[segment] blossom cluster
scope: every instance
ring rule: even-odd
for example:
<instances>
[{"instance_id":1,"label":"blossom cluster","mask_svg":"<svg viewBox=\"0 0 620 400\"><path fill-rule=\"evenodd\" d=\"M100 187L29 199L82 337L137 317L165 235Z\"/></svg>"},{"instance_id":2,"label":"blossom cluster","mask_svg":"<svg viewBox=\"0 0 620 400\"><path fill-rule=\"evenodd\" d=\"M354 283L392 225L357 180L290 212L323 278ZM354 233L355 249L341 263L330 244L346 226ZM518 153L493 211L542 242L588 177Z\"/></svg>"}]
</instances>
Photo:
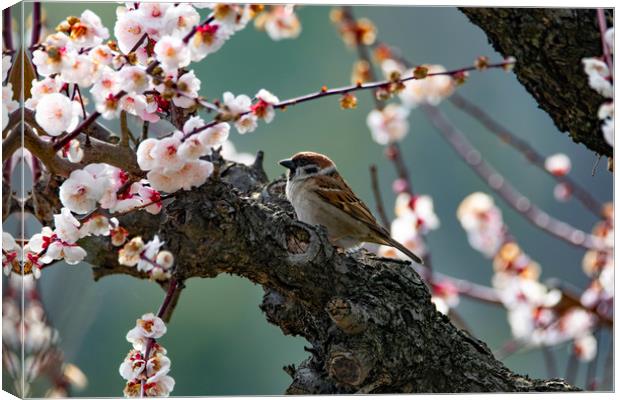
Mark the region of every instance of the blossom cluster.
<instances>
[{"instance_id":1,"label":"blossom cluster","mask_svg":"<svg viewBox=\"0 0 620 400\"><path fill-rule=\"evenodd\" d=\"M64 207L77 214L86 214L95 210L98 206L113 213L120 212L126 212L133 209L142 208L153 215L160 212L162 205L161 196L158 190L152 187L146 179L135 182L129 182L129 176L124 170L102 163L95 164L89 164L82 169L74 170L60 187L59 196Z\"/></svg>"},{"instance_id":2,"label":"blossom cluster","mask_svg":"<svg viewBox=\"0 0 620 400\"><path fill-rule=\"evenodd\" d=\"M22 266L24 274L31 274L38 279L44 266L58 260L62 260L70 265L75 265L84 259L87 253L84 249L77 244L78 240L90 235L101 236L109 236L119 224L115 217L110 220L104 216L96 215L90 217L82 223L76 219L68 208L62 208L60 213L53 216L55 229L44 226L39 233L34 234L22 248L10 234L3 232L3 271L8 276L12 271L18 274L22 274Z\"/></svg>"},{"instance_id":3,"label":"blossom cluster","mask_svg":"<svg viewBox=\"0 0 620 400\"><path fill-rule=\"evenodd\" d=\"M424 237L429 231L439 228L439 220L434 211L433 202L431 197L427 195L413 195L406 192L402 192L397 195L395 203L395 212L396 218L392 221L390 229L392 237L417 255L424 257L427 253ZM392 257L404 259L408 259L406 255L397 250L392 247L386 246L381 246L379 250L379 254L386 257Z\"/></svg>"},{"instance_id":4,"label":"blossom cluster","mask_svg":"<svg viewBox=\"0 0 620 400\"><path fill-rule=\"evenodd\" d=\"M119 264L134 267L139 271L147 273L150 279L158 281L168 280L171 275L170 270L174 263L174 257L172 253L166 250L160 250L164 244L156 234L153 239L145 244L143 240L140 236L136 236L129 241L119 250L118 257ZM122 245L123 243L114 245Z\"/></svg>"},{"instance_id":5,"label":"blossom cluster","mask_svg":"<svg viewBox=\"0 0 620 400\"><path fill-rule=\"evenodd\" d=\"M608 100L600 105L597 115L602 122L601 129L604 138L610 146L614 147L614 106L613 95L614 93L613 80L610 69L605 60L595 57L582 59L583 68L588 78L588 83L590 87L602 96ZM614 45L614 27L608 29L604 36L604 42L608 49L613 53Z\"/></svg>"},{"instance_id":6,"label":"blossom cluster","mask_svg":"<svg viewBox=\"0 0 620 400\"><path fill-rule=\"evenodd\" d=\"M592 359L596 352L596 340L592 334L596 321L595 315L581 307L559 307L563 295L558 289L551 289L539 281L541 269L539 265L528 256L510 236L503 222L501 212L489 195L479 192L466 196L457 210L457 217L467 233L470 245L487 257L492 257L494 272L492 284L508 313L508 320L514 337L521 342L536 346L550 346L572 339L575 353L581 360L587 361Z\"/></svg>"},{"instance_id":7,"label":"blossom cluster","mask_svg":"<svg viewBox=\"0 0 620 400\"><path fill-rule=\"evenodd\" d=\"M37 123L47 135L57 136L76 128L81 116L86 118L84 107L88 102L77 88L88 88L96 110L103 118L114 119L123 111L149 122L157 122L172 106L192 110L200 106L199 90L202 84L193 71L187 69L190 63L201 61L208 55L217 51L236 32L244 28L251 19L260 14L260 27L265 29L274 40L297 37L301 27L292 6L271 6L268 11L261 6L228 4L148 3L128 3L117 8L117 19L113 30L116 41L108 40L110 34L96 14L87 9L78 17L69 17L58 26L55 33L47 36L33 53L33 62L42 80L34 80L26 106L34 110ZM199 8L209 8L212 16L204 22L200 22ZM3 116L17 106L9 102L3 108ZM251 126L252 118L246 117L237 124ZM10 58L3 58L3 71L10 67ZM10 83L2 92L12 98ZM158 67L153 69L155 61Z\"/></svg>"},{"instance_id":8,"label":"blossom cluster","mask_svg":"<svg viewBox=\"0 0 620 400\"><path fill-rule=\"evenodd\" d=\"M453 93L457 85L456 80L450 75L440 75L447 71L442 65L424 65L413 68L407 68L401 63L391 58L384 58L381 62L381 68L386 78L394 83L386 88L377 92L377 96L384 101L396 93L401 102L391 104L380 110L376 109L371 111L366 119L373 138L378 143L384 145L390 143L401 141L408 132L409 126L407 119L411 109L424 104L435 106ZM418 78L410 80L403 83L397 81L404 76L414 76Z\"/></svg>"},{"instance_id":9,"label":"blossom cluster","mask_svg":"<svg viewBox=\"0 0 620 400\"><path fill-rule=\"evenodd\" d=\"M149 312L136 320L136 326L127 333L126 340L131 343L133 348L129 352L119 367L119 373L123 379L128 380L124 389L124 397L142 397L142 393L147 397L167 397L174 388L175 380L168 375L171 365L170 359L166 356L167 350L155 341L160 338L166 333L166 326L162 319Z\"/></svg>"},{"instance_id":10,"label":"blossom cluster","mask_svg":"<svg viewBox=\"0 0 620 400\"><path fill-rule=\"evenodd\" d=\"M582 263L583 269L585 273L591 280L589 287L585 290L581 297L581 302L586 306L597 310L604 315L613 315L614 287L614 260L613 256L614 236L614 217L613 204L609 203L604 206L603 214L604 219L595 225L592 232L593 236L601 238L610 250L589 250L584 256Z\"/></svg>"},{"instance_id":11,"label":"blossom cluster","mask_svg":"<svg viewBox=\"0 0 620 400\"><path fill-rule=\"evenodd\" d=\"M150 138L141 142L137 150L138 163L141 169L148 172L147 178L153 188L170 193L183 189L187 190L202 185L213 172L213 163L199 158L211 153L212 149L225 143L229 137L230 126L228 122L222 122L209 126L198 115L188 119L183 126L183 130L177 130L167 137L160 139ZM262 119L268 123L273 120L275 113L274 105L279 104L279 99L264 88L255 95L255 103L246 95L236 96L229 92L224 93L217 120L224 121L234 121L234 125L238 132L242 134L256 130L258 119Z\"/></svg>"}]
</instances>

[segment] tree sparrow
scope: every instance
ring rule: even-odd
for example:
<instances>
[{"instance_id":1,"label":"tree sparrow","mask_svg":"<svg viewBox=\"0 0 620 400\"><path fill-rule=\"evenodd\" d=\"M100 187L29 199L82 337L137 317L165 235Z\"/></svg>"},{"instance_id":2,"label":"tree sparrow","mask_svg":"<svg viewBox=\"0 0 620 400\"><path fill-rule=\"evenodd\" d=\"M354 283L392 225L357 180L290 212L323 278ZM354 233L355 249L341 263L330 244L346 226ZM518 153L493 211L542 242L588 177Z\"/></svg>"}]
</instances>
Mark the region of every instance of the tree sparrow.
<instances>
[{"instance_id":1,"label":"tree sparrow","mask_svg":"<svg viewBox=\"0 0 620 400\"><path fill-rule=\"evenodd\" d=\"M281 160L280 164L289 170L286 188L286 196L294 208L298 219L303 222L314 225L322 225L327 228L329 240L332 244L344 248L356 247L363 242L369 242L391 246L399 250L416 262L421 264L422 260L404 246L390 237L389 232L378 223L368 208L354 193L338 172L334 163L327 157L321 154L312 152L299 152L289 159Z\"/></svg>"}]
</instances>

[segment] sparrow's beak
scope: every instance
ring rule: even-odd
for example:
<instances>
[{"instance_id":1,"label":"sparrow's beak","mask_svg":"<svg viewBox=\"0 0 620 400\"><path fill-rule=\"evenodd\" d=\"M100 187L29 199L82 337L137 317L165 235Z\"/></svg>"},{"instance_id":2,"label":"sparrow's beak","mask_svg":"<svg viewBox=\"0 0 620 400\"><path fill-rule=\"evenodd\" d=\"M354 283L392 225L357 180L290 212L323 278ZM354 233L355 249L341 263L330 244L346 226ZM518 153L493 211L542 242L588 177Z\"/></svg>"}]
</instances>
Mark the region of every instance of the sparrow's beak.
<instances>
[{"instance_id":1,"label":"sparrow's beak","mask_svg":"<svg viewBox=\"0 0 620 400\"><path fill-rule=\"evenodd\" d=\"M295 168L295 163L290 159L285 159L280 161L279 160L279 164L286 168L290 170L294 170Z\"/></svg>"}]
</instances>

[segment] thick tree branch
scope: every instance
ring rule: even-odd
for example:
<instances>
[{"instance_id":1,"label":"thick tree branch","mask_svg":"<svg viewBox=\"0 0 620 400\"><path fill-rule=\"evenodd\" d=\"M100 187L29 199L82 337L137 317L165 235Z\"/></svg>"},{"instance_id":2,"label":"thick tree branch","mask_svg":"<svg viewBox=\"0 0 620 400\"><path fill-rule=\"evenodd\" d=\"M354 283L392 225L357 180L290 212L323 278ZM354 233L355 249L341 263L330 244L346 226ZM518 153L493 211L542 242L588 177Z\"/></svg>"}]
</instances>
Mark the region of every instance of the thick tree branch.
<instances>
[{"instance_id":1,"label":"thick tree branch","mask_svg":"<svg viewBox=\"0 0 620 400\"><path fill-rule=\"evenodd\" d=\"M541 381L514 374L495 359L485 344L453 326L448 318L435 310L426 285L408 263L381 258L365 252L347 254L329 245L324 228L309 226L294 219L292 209L282 194L284 183L281 179L268 184L260 165L251 167L218 163L219 176L196 190L178 193L165 207L161 216L155 217L140 211L119 218L132 235L139 234L148 239L157 233L176 256L174 276L179 282L192 277L214 277L222 273L230 273L244 277L264 287L266 292L261 306L269 321L279 326L285 334L304 336L311 344L310 357L298 366L284 368L294 379L286 393L301 393L524 391L575 390L561 380ZM97 278L113 273L127 273L128 268L117 266L117 253L105 237L85 238L80 242L87 250Z\"/></svg>"},{"instance_id":2,"label":"thick tree branch","mask_svg":"<svg viewBox=\"0 0 620 400\"><path fill-rule=\"evenodd\" d=\"M517 60L514 71L518 79L535 99L541 108L549 114L560 131L567 132L575 142L582 143L594 152L611 157L613 153L612 149L605 141L599 129L600 123L597 117L597 109L605 99L589 87L581 62L582 58L600 56L604 55L595 9L544 8L459 8L471 21L482 28L495 49L505 56L515 56ZM612 12L607 12L607 18L611 21Z\"/></svg>"}]
</instances>

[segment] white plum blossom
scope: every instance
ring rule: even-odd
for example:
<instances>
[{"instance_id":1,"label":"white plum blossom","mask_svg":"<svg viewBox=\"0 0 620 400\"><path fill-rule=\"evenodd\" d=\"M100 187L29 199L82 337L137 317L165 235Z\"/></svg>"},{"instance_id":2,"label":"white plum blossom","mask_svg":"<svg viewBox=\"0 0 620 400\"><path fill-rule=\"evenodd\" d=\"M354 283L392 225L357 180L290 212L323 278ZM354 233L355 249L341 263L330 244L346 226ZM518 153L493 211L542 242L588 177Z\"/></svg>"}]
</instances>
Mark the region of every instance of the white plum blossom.
<instances>
[{"instance_id":1,"label":"white plum blossom","mask_svg":"<svg viewBox=\"0 0 620 400\"><path fill-rule=\"evenodd\" d=\"M201 81L195 75L194 71L190 71L177 78L177 72L170 72L164 81L155 88L166 98L171 98L175 105L182 108L188 108L192 106L196 103L196 99L201 86Z\"/></svg>"},{"instance_id":2,"label":"white plum blossom","mask_svg":"<svg viewBox=\"0 0 620 400\"><path fill-rule=\"evenodd\" d=\"M456 86L452 77L448 75L436 75L418 79L410 80L404 83L405 87L399 94L400 99L405 106L413 108L420 104L427 104L435 106L439 104L442 100L450 96L454 91ZM446 69L440 65L424 65L428 74L433 74L446 72ZM405 73L413 75L413 69Z\"/></svg>"},{"instance_id":3,"label":"white plum blossom","mask_svg":"<svg viewBox=\"0 0 620 400\"><path fill-rule=\"evenodd\" d=\"M88 51L88 55L93 63L97 64L101 67L106 66L110 66L113 64L114 60L118 53L113 50L108 46L103 44L94 47Z\"/></svg>"},{"instance_id":4,"label":"white plum blossom","mask_svg":"<svg viewBox=\"0 0 620 400\"><path fill-rule=\"evenodd\" d=\"M99 64L94 63L88 55L84 54L79 54L62 64L60 75L61 80L67 83L74 83L80 86L85 87L91 86L98 78Z\"/></svg>"},{"instance_id":5,"label":"white plum blossom","mask_svg":"<svg viewBox=\"0 0 620 400\"><path fill-rule=\"evenodd\" d=\"M128 53L146 32L140 17L136 12L129 11L123 7L117 7L117 19L114 28L114 34L117 40L118 45L121 51L126 54Z\"/></svg>"},{"instance_id":6,"label":"white plum blossom","mask_svg":"<svg viewBox=\"0 0 620 400\"><path fill-rule=\"evenodd\" d=\"M252 114L245 114L235 121L235 127L239 134L243 134L253 132L257 128L258 124L258 120L256 116Z\"/></svg>"},{"instance_id":7,"label":"white plum blossom","mask_svg":"<svg viewBox=\"0 0 620 400\"><path fill-rule=\"evenodd\" d=\"M588 77L589 86L603 96L607 98L613 98L613 86L610 80L611 78L609 68L605 62L597 58L583 58L582 62L584 70Z\"/></svg>"},{"instance_id":8,"label":"white plum blossom","mask_svg":"<svg viewBox=\"0 0 620 400\"><path fill-rule=\"evenodd\" d=\"M103 26L100 17L90 10L85 10L81 15L78 22L77 22L71 26L71 32L69 36L71 41L76 48L87 48L99 45L110 36L107 28Z\"/></svg>"},{"instance_id":9,"label":"white plum blossom","mask_svg":"<svg viewBox=\"0 0 620 400\"><path fill-rule=\"evenodd\" d=\"M188 43L190 52L191 60L195 62L200 61L209 55L219 50L232 34L232 31L228 30L218 23L212 23L204 25L198 26L196 32Z\"/></svg>"},{"instance_id":10,"label":"white plum blossom","mask_svg":"<svg viewBox=\"0 0 620 400\"><path fill-rule=\"evenodd\" d=\"M155 56L165 70L175 70L189 65L190 61L190 51L187 45L183 43L182 39L177 37L166 35L157 41L156 45L154 47Z\"/></svg>"},{"instance_id":11,"label":"white plum blossom","mask_svg":"<svg viewBox=\"0 0 620 400\"><path fill-rule=\"evenodd\" d=\"M80 222L73 216L68 208L63 207L60 214L55 214L53 218L54 218L54 222L55 228L54 232L58 237L61 240L68 243L74 243L81 237L80 232Z\"/></svg>"},{"instance_id":12,"label":"white plum blossom","mask_svg":"<svg viewBox=\"0 0 620 400\"><path fill-rule=\"evenodd\" d=\"M149 89L150 79L146 72L145 68L141 66L136 65L134 66L127 66L122 68L118 73L118 78L123 84L123 90L129 93L134 93L139 94Z\"/></svg>"},{"instance_id":13,"label":"white plum blossom","mask_svg":"<svg viewBox=\"0 0 620 400\"><path fill-rule=\"evenodd\" d=\"M235 96L230 92L225 92L222 97L223 102L225 110L233 116L237 116L243 113L249 112L251 109L252 102L249 96L243 94L241 95Z\"/></svg>"},{"instance_id":14,"label":"white plum blossom","mask_svg":"<svg viewBox=\"0 0 620 400\"><path fill-rule=\"evenodd\" d=\"M275 114L274 105L280 102L279 101L278 97L277 97L265 89L260 89L255 97L259 100L251 108L254 114L259 118L264 119L265 123L270 123L273 119Z\"/></svg>"},{"instance_id":15,"label":"white plum blossom","mask_svg":"<svg viewBox=\"0 0 620 400\"><path fill-rule=\"evenodd\" d=\"M90 217L84 222L80 228L80 236L85 237L90 235L97 236L110 236L111 227L110 222L107 217L100 215L95 215Z\"/></svg>"},{"instance_id":16,"label":"white plum blossom","mask_svg":"<svg viewBox=\"0 0 620 400\"><path fill-rule=\"evenodd\" d=\"M119 373L123 379L131 381L137 379L142 373L145 369L146 365L146 361L142 357L142 353L134 349L128 353L128 354L123 362L119 368Z\"/></svg>"},{"instance_id":17,"label":"white plum blossom","mask_svg":"<svg viewBox=\"0 0 620 400\"><path fill-rule=\"evenodd\" d=\"M54 93L58 93L63 86L63 82L57 77L46 77L41 80L34 79L32 82L32 86L30 91L31 95L25 102L25 106L31 109L35 109L38 103L41 98L48 94Z\"/></svg>"},{"instance_id":18,"label":"white plum blossom","mask_svg":"<svg viewBox=\"0 0 620 400\"><path fill-rule=\"evenodd\" d=\"M271 39L278 41L284 39L293 39L298 37L301 32L301 25L297 16L294 11L294 5L273 5L268 13L262 14L260 19L257 19L256 24L263 27Z\"/></svg>"},{"instance_id":19,"label":"white plum blossom","mask_svg":"<svg viewBox=\"0 0 620 400\"><path fill-rule=\"evenodd\" d=\"M604 36L605 42L612 53L614 52L614 27L609 27L606 32Z\"/></svg>"},{"instance_id":20,"label":"white plum blossom","mask_svg":"<svg viewBox=\"0 0 620 400\"><path fill-rule=\"evenodd\" d=\"M104 102L109 95L113 95L119 92L121 88L121 81L119 78L119 73L110 67L105 66L101 68L101 72L98 79L91 88L90 92L97 102Z\"/></svg>"},{"instance_id":21,"label":"white plum blossom","mask_svg":"<svg viewBox=\"0 0 620 400\"><path fill-rule=\"evenodd\" d=\"M571 160L567 155L562 153L558 153L553 155L546 158L545 163L545 169L552 174L558 176L562 176L566 175L570 172L571 166Z\"/></svg>"},{"instance_id":22,"label":"white plum blossom","mask_svg":"<svg viewBox=\"0 0 620 400\"><path fill-rule=\"evenodd\" d=\"M148 3L141 3L139 9L130 12L135 13L147 30L149 36L156 40L159 39L161 31L167 23L166 15L168 10L174 6L169 3L164 3L150 2Z\"/></svg>"},{"instance_id":23,"label":"white plum blossom","mask_svg":"<svg viewBox=\"0 0 620 400\"><path fill-rule=\"evenodd\" d=\"M155 261L157 254L164 243L160 241L158 236L156 234L153 239L145 244L140 255L140 259L136 266L137 270L147 272L151 270Z\"/></svg>"},{"instance_id":24,"label":"white plum blossom","mask_svg":"<svg viewBox=\"0 0 620 400\"><path fill-rule=\"evenodd\" d=\"M138 164L142 170L147 171L155 168L158 164L158 160L152 156L152 152L154 148L158 145L159 141L153 138L149 138L140 142L137 151L137 160Z\"/></svg>"},{"instance_id":25,"label":"white plum blossom","mask_svg":"<svg viewBox=\"0 0 620 400\"><path fill-rule=\"evenodd\" d=\"M2 81L4 82L7 78L9 69L11 68L11 57L7 55L2 55Z\"/></svg>"},{"instance_id":26,"label":"white plum blossom","mask_svg":"<svg viewBox=\"0 0 620 400\"><path fill-rule=\"evenodd\" d=\"M226 142L229 136L230 129L230 125L227 123L220 123L204 130L201 134L201 139L205 145L211 148L221 145Z\"/></svg>"},{"instance_id":27,"label":"white plum blossom","mask_svg":"<svg viewBox=\"0 0 620 400\"><path fill-rule=\"evenodd\" d=\"M70 175L68 179L64 181L59 190L59 196L62 204L71 211L80 214L85 214L95 209L97 203L103 195L104 189L101 179L96 179L92 174L84 170L75 170Z\"/></svg>"},{"instance_id":28,"label":"white plum blossom","mask_svg":"<svg viewBox=\"0 0 620 400\"><path fill-rule=\"evenodd\" d=\"M593 335L589 334L576 338L574 342L574 351L580 361L589 362L593 360L596 355L597 351L597 340Z\"/></svg>"},{"instance_id":29,"label":"white plum blossom","mask_svg":"<svg viewBox=\"0 0 620 400\"><path fill-rule=\"evenodd\" d=\"M76 107L76 103L71 101L67 96L59 93L52 93L44 96L40 99L35 111L35 120L45 131L45 133L51 136L57 136L66 131L70 131L76 127L78 123L80 114L79 105Z\"/></svg>"},{"instance_id":30,"label":"white plum blossom","mask_svg":"<svg viewBox=\"0 0 620 400\"><path fill-rule=\"evenodd\" d=\"M156 380L151 380L147 381L146 389L145 394L150 397L164 397L168 396L170 392L174 389L175 381L172 377L166 375L161 377Z\"/></svg>"},{"instance_id":31,"label":"white plum blossom","mask_svg":"<svg viewBox=\"0 0 620 400\"><path fill-rule=\"evenodd\" d=\"M2 87L2 101L3 105L5 105L8 111L8 112L12 112L18 109L19 107L19 103L15 100L13 98L13 94L12 85L13 84L9 83L8 84Z\"/></svg>"},{"instance_id":32,"label":"white plum blossom","mask_svg":"<svg viewBox=\"0 0 620 400\"><path fill-rule=\"evenodd\" d=\"M221 145L221 150L220 154L224 159L249 166L253 164L255 160L255 156L249 153L242 152L238 152L233 142L229 140L225 140Z\"/></svg>"},{"instance_id":33,"label":"white plum blossom","mask_svg":"<svg viewBox=\"0 0 620 400\"><path fill-rule=\"evenodd\" d=\"M135 237L123 246L124 247L119 251L119 255L118 260L119 264L129 266L135 266L140 260L141 255L144 248L144 243L141 237Z\"/></svg>"},{"instance_id":34,"label":"white plum blossom","mask_svg":"<svg viewBox=\"0 0 620 400\"><path fill-rule=\"evenodd\" d=\"M407 120L409 112L406 108L396 104L389 104L382 110L373 109L368 115L367 120L367 124L375 141L381 145L385 145L402 140L407 133L409 128L409 124Z\"/></svg>"},{"instance_id":35,"label":"white plum blossom","mask_svg":"<svg viewBox=\"0 0 620 400\"><path fill-rule=\"evenodd\" d=\"M127 335L127 339L131 344L136 337L145 338L151 338L156 339L162 337L166 332L166 326L162 319L156 316L152 313L148 313L136 320L136 327L129 331Z\"/></svg>"},{"instance_id":36,"label":"white plum blossom","mask_svg":"<svg viewBox=\"0 0 620 400\"><path fill-rule=\"evenodd\" d=\"M73 58L77 55L77 50L70 46L70 40L68 36L61 32L59 32L48 36L42 44L43 48L33 51L32 62L36 66L38 74L42 76L48 76L56 73L60 73L62 68L65 63L70 63Z\"/></svg>"},{"instance_id":37,"label":"white plum blossom","mask_svg":"<svg viewBox=\"0 0 620 400\"><path fill-rule=\"evenodd\" d=\"M244 29L250 20L252 15L252 11L249 5L225 3L207 3L205 7L212 8L217 21L222 24L222 27L228 31L232 32Z\"/></svg>"},{"instance_id":38,"label":"white plum blossom","mask_svg":"<svg viewBox=\"0 0 620 400\"><path fill-rule=\"evenodd\" d=\"M472 247L488 257L492 257L496 253L503 241L503 232L504 226L501 211L496 207L492 198L488 195L480 192L476 192L466 197L459 206L457 212L457 217L467 233L469 242Z\"/></svg>"},{"instance_id":39,"label":"white plum blossom","mask_svg":"<svg viewBox=\"0 0 620 400\"><path fill-rule=\"evenodd\" d=\"M192 27L199 24L200 20L200 16L199 14L192 5L185 3L181 3L176 6L167 8L164 17L163 29L170 34L174 36L181 37L185 36L189 32L191 31Z\"/></svg>"},{"instance_id":40,"label":"white plum blossom","mask_svg":"<svg viewBox=\"0 0 620 400\"><path fill-rule=\"evenodd\" d=\"M183 167L185 161L178 155L178 150L182 143L179 135L175 135L159 140L151 152L152 157L157 160L157 166L162 169L164 173L167 173L177 171Z\"/></svg>"}]
</instances>

